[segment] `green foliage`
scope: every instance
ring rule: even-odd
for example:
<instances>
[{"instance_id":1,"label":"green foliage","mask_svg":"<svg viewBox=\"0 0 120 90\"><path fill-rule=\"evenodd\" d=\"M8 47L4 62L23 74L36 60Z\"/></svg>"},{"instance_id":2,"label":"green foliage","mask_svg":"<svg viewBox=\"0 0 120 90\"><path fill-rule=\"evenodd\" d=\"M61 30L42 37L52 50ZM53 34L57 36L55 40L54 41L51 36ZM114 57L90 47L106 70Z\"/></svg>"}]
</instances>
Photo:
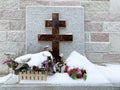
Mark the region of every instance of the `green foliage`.
<instances>
[{"instance_id":1,"label":"green foliage","mask_svg":"<svg viewBox=\"0 0 120 90\"><path fill-rule=\"evenodd\" d=\"M77 73L76 72L72 72L71 78L73 79L77 79Z\"/></svg>"},{"instance_id":2,"label":"green foliage","mask_svg":"<svg viewBox=\"0 0 120 90\"><path fill-rule=\"evenodd\" d=\"M87 79L87 75L88 74L84 73L83 78L83 80L86 80Z\"/></svg>"}]
</instances>

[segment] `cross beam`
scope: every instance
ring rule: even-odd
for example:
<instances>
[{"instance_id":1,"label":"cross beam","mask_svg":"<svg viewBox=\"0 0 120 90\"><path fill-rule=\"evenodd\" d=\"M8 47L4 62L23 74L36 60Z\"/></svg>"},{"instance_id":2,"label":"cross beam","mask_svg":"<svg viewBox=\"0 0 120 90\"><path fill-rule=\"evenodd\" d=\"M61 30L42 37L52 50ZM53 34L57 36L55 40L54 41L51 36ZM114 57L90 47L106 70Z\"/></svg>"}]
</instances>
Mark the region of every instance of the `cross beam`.
<instances>
[{"instance_id":1,"label":"cross beam","mask_svg":"<svg viewBox=\"0 0 120 90\"><path fill-rule=\"evenodd\" d=\"M59 32L59 27L66 27L65 21L61 20L60 22L59 19L59 14L57 13L52 13L52 20L46 20L45 23L45 27L52 27L52 34L40 34L42 35L38 34L38 41L52 41L52 52L54 59L55 57L56 62L62 61L60 60L59 51L59 42L62 41L72 41L73 39L73 38L72 34L64 34L60 35Z\"/></svg>"}]
</instances>

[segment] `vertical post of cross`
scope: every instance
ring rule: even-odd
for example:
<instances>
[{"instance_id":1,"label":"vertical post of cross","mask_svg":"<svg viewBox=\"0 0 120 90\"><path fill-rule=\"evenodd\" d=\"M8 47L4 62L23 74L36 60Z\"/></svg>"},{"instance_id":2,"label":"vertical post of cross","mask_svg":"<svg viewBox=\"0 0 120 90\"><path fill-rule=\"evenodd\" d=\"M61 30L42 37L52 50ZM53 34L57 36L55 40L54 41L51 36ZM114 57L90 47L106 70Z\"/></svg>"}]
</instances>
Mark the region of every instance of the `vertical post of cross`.
<instances>
[{"instance_id":1,"label":"vertical post of cross","mask_svg":"<svg viewBox=\"0 0 120 90\"><path fill-rule=\"evenodd\" d=\"M55 57L56 62L62 61L60 60L61 58L59 55L59 42L62 41L72 41L73 40L73 36L69 34L70 35L64 34L60 35L59 32L59 27L66 27L66 22L62 20L59 21L59 14L57 13L52 13L52 20L46 20L45 23L45 27L52 27L52 34L42 34L40 35L39 33L38 37L38 41L52 41L52 52L54 59Z\"/></svg>"}]
</instances>

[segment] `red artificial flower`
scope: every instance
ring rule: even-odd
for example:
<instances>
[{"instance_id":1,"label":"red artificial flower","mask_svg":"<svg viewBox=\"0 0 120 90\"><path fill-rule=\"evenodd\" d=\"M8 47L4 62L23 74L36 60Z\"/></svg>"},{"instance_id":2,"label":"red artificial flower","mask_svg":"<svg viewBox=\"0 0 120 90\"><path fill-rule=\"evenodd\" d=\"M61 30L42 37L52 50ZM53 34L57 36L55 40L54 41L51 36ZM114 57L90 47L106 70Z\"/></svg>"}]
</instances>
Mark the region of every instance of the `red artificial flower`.
<instances>
[{"instance_id":1,"label":"red artificial flower","mask_svg":"<svg viewBox=\"0 0 120 90\"><path fill-rule=\"evenodd\" d=\"M69 66L65 64L65 67L64 72L67 72L69 67L67 67Z\"/></svg>"}]
</instances>

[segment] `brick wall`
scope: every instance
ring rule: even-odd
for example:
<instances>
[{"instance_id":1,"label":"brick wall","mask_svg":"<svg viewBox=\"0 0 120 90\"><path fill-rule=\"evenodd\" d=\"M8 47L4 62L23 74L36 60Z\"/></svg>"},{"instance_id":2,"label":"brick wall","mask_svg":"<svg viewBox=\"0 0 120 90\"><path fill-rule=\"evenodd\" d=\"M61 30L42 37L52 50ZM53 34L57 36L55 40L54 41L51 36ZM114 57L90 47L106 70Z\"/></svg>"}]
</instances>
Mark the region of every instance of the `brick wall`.
<instances>
[{"instance_id":1,"label":"brick wall","mask_svg":"<svg viewBox=\"0 0 120 90\"><path fill-rule=\"evenodd\" d=\"M118 12L120 5L118 4L119 0L0 0L0 62L2 62L2 60L5 56L4 53L16 53L20 55L24 54L25 52L25 28L26 30L25 21L26 18L25 15L26 6L29 5L38 5L47 6L45 5L54 6L81 6L85 7L85 48L86 56L93 62L111 62L120 61L120 13ZM2 64L0 64L0 73L3 74L7 73L8 71L7 65L6 67L4 64L4 69Z\"/></svg>"}]
</instances>

